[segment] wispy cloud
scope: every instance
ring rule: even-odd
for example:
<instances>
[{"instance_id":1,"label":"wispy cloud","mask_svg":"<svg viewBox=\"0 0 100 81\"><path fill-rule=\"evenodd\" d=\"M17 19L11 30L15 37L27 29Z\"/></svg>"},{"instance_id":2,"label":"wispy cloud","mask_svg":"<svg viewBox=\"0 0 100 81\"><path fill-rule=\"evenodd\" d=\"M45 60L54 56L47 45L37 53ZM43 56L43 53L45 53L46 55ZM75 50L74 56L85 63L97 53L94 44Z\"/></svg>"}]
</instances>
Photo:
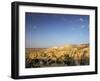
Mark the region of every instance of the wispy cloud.
<instances>
[{"instance_id":1,"label":"wispy cloud","mask_svg":"<svg viewBox=\"0 0 100 81\"><path fill-rule=\"evenodd\" d=\"M35 25L34 24L33 29L37 29L37 26Z\"/></svg>"}]
</instances>

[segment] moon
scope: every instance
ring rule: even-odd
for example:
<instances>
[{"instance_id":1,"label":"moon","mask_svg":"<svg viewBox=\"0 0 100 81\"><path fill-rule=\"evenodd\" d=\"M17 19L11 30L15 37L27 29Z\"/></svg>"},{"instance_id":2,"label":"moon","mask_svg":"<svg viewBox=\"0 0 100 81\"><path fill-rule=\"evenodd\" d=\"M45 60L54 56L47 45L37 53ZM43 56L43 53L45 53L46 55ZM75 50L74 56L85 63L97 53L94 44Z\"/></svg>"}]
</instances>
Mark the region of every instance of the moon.
<instances>
[{"instance_id":1,"label":"moon","mask_svg":"<svg viewBox=\"0 0 100 81\"><path fill-rule=\"evenodd\" d=\"M85 20L82 18L78 19L82 22Z\"/></svg>"}]
</instances>

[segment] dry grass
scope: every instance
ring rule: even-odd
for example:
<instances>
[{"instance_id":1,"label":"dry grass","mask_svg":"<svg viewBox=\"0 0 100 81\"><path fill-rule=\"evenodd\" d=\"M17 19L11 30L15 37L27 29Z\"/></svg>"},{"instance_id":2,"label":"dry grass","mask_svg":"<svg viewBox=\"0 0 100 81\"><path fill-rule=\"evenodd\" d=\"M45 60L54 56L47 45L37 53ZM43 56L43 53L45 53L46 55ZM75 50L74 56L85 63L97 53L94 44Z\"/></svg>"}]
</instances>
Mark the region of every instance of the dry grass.
<instances>
[{"instance_id":1,"label":"dry grass","mask_svg":"<svg viewBox=\"0 0 100 81\"><path fill-rule=\"evenodd\" d=\"M82 44L78 45L65 45L60 47L44 48L26 48L26 59L25 57L26 61L26 68L30 68L34 67L32 68L41 67L45 67L58 66L56 67L61 66L70 66L85 65L89 65L89 53L90 55L89 50L89 44Z\"/></svg>"}]
</instances>

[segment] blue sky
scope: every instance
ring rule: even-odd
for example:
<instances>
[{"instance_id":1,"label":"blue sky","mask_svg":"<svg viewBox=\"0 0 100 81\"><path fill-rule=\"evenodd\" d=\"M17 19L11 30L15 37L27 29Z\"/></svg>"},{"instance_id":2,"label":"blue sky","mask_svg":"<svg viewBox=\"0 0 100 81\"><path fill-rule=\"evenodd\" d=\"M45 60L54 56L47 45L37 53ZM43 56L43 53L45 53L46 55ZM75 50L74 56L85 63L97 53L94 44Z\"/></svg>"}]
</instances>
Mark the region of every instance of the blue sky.
<instances>
[{"instance_id":1,"label":"blue sky","mask_svg":"<svg viewBox=\"0 0 100 81\"><path fill-rule=\"evenodd\" d=\"M25 44L26 48L46 48L56 46L61 46L67 44L76 44L89 43L89 16L87 15L78 15L64 14L66 15L62 14L54 14L38 13L31 13L27 12L25 16Z\"/></svg>"}]
</instances>

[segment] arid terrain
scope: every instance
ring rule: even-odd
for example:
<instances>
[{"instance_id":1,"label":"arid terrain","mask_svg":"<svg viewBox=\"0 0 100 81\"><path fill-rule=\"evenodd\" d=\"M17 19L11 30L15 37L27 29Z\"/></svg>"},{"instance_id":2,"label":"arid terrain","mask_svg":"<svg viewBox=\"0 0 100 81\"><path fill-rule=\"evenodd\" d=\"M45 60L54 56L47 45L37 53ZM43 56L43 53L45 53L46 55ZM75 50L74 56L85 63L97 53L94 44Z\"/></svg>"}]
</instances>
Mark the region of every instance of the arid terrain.
<instances>
[{"instance_id":1,"label":"arid terrain","mask_svg":"<svg viewBox=\"0 0 100 81\"><path fill-rule=\"evenodd\" d=\"M89 65L89 53L90 55L89 50L89 44L81 44L77 45L69 45L57 46L49 48L26 48L25 61L26 61L25 64L26 62L25 67L27 68L31 68L46 67L51 67L58 66L56 67L61 66L78 66L85 65Z\"/></svg>"}]
</instances>

